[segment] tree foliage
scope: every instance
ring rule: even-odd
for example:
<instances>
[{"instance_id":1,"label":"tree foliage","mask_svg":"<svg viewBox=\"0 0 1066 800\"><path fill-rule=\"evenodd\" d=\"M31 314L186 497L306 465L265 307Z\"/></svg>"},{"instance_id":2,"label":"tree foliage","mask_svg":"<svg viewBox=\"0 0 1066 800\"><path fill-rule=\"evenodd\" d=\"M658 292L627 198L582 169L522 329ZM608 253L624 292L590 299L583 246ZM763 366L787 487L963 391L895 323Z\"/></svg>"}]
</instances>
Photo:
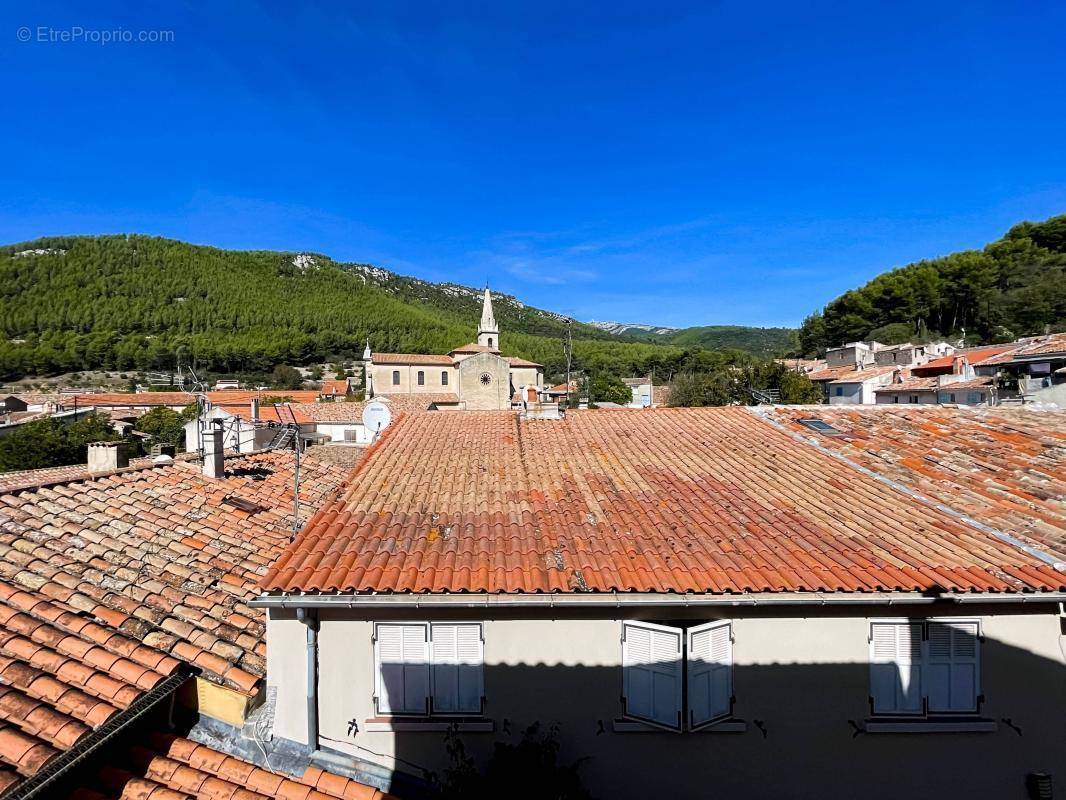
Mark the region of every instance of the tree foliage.
<instances>
[{"instance_id":1,"label":"tree foliage","mask_svg":"<svg viewBox=\"0 0 1066 800\"><path fill-rule=\"evenodd\" d=\"M180 413L166 407L159 407L151 409L139 418L135 426L136 430L151 435L153 444L175 444L179 450L184 449L185 436L184 425L196 416L197 408L196 404L189 404Z\"/></svg>"},{"instance_id":2,"label":"tree foliage","mask_svg":"<svg viewBox=\"0 0 1066 800\"><path fill-rule=\"evenodd\" d=\"M632 392L620 378L607 372L601 372L590 377L588 381L588 398L593 403L609 402L624 405L632 402Z\"/></svg>"},{"instance_id":3,"label":"tree foliage","mask_svg":"<svg viewBox=\"0 0 1066 800\"><path fill-rule=\"evenodd\" d=\"M821 402L821 391L808 377L772 360L761 359L741 354L733 354L682 373L673 381L670 396L670 405L677 407L691 407L757 404L757 392L777 391L781 404L809 404Z\"/></svg>"},{"instance_id":4,"label":"tree foliage","mask_svg":"<svg viewBox=\"0 0 1066 800\"><path fill-rule=\"evenodd\" d=\"M0 439L0 471L34 469L83 463L87 462L87 446L90 442L115 440L119 438L107 416L93 412L74 422L66 422L50 417L20 425L13 431Z\"/></svg>"},{"instance_id":5,"label":"tree foliage","mask_svg":"<svg viewBox=\"0 0 1066 800\"><path fill-rule=\"evenodd\" d=\"M1054 330L1066 330L1066 214L1038 223L1024 222L1012 228L1003 238L978 251L965 251L934 259L924 260L880 275L862 287L848 291L805 320L799 334L800 350L811 357L829 347L851 341L869 339L897 343L908 340L922 342L938 338L964 338L971 344L1007 341L1026 335L1042 333L1046 326Z\"/></svg>"}]
</instances>

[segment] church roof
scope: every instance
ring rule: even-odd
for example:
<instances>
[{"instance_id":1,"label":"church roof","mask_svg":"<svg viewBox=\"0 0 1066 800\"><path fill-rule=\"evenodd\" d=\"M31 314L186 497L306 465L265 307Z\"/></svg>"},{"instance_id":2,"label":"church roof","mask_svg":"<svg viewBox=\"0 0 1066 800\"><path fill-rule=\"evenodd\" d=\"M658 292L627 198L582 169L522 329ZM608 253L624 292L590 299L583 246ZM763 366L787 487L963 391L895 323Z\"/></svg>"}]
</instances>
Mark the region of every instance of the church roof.
<instances>
[{"instance_id":1,"label":"church roof","mask_svg":"<svg viewBox=\"0 0 1066 800\"><path fill-rule=\"evenodd\" d=\"M468 343L452 350L449 354L486 353L499 354L499 348L474 343Z\"/></svg>"},{"instance_id":2,"label":"church roof","mask_svg":"<svg viewBox=\"0 0 1066 800\"><path fill-rule=\"evenodd\" d=\"M543 367L543 365L539 363L516 357L506 357L505 359L511 367Z\"/></svg>"},{"instance_id":3,"label":"church roof","mask_svg":"<svg viewBox=\"0 0 1066 800\"><path fill-rule=\"evenodd\" d=\"M454 361L449 355L418 354L392 353L372 353L372 363L378 365L434 365L439 364L452 365Z\"/></svg>"}]
</instances>

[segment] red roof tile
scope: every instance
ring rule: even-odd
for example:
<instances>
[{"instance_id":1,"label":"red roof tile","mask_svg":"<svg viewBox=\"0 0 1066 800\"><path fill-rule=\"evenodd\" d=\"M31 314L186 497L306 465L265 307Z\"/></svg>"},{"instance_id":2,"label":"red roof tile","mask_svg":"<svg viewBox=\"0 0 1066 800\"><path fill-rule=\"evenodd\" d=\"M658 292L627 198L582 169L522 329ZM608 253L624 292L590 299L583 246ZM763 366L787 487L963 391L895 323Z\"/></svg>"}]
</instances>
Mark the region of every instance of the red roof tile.
<instances>
[{"instance_id":1,"label":"red roof tile","mask_svg":"<svg viewBox=\"0 0 1066 800\"><path fill-rule=\"evenodd\" d=\"M168 466L129 470L103 477L0 493L0 579L73 607L138 640L203 668L207 679L250 693L266 670L263 614L247 605L268 565L287 547L292 526L293 453L284 450L226 459L226 477L214 480L202 476L199 463L178 461ZM301 505L305 519L341 484L348 470L308 458L301 467ZM263 509L250 512L226 501L234 498L247 500Z\"/></svg>"},{"instance_id":2,"label":"red roof tile","mask_svg":"<svg viewBox=\"0 0 1066 800\"><path fill-rule=\"evenodd\" d=\"M935 375L950 372L957 358L964 357L971 366L975 366L984 363L989 359L1014 349L1017 346L1012 344L959 350L954 354L931 360L923 364L913 366L911 369L914 375Z\"/></svg>"},{"instance_id":3,"label":"red roof tile","mask_svg":"<svg viewBox=\"0 0 1066 800\"><path fill-rule=\"evenodd\" d=\"M270 771L246 760L179 736L155 732L124 753L121 760L104 765L83 785L65 796L70 800L102 800L109 798L160 800L221 800L294 800L388 800L391 796L351 779L310 766L298 776Z\"/></svg>"},{"instance_id":4,"label":"red roof tile","mask_svg":"<svg viewBox=\"0 0 1066 800\"><path fill-rule=\"evenodd\" d=\"M441 364L450 366L454 364L454 359L448 355L416 354L390 353L373 353L372 362L376 365L409 365L432 364Z\"/></svg>"},{"instance_id":5,"label":"red roof tile","mask_svg":"<svg viewBox=\"0 0 1066 800\"><path fill-rule=\"evenodd\" d=\"M0 580L0 768L6 777L0 779L0 785L36 774L48 761L71 747L179 669L180 661L148 646L113 626L82 614L82 609L23 587L5 578Z\"/></svg>"},{"instance_id":6,"label":"red roof tile","mask_svg":"<svg viewBox=\"0 0 1066 800\"><path fill-rule=\"evenodd\" d=\"M97 393L81 394L71 398L64 398L63 403L68 409L74 405L103 407L112 406L183 406L196 403L196 395L188 392L139 392L135 393ZM320 393L316 390L292 390L268 389L261 391L231 390L210 391L205 393L206 397L213 405L250 405L253 398L274 396L288 397L294 402L316 402Z\"/></svg>"},{"instance_id":7,"label":"red roof tile","mask_svg":"<svg viewBox=\"0 0 1066 800\"><path fill-rule=\"evenodd\" d=\"M1066 354L1066 333L1057 333L1045 336L1031 337L1008 351L988 359L983 363L990 364L1004 364L1022 360L1030 360L1048 355L1061 355Z\"/></svg>"},{"instance_id":8,"label":"red roof tile","mask_svg":"<svg viewBox=\"0 0 1066 800\"><path fill-rule=\"evenodd\" d=\"M803 418L817 418L839 429L840 435L816 438L820 445L833 449L858 464L984 522L1066 559L1066 412L1022 409L918 406L832 407L797 409L776 407L772 415L795 431L810 435L811 431L797 422Z\"/></svg>"},{"instance_id":9,"label":"red roof tile","mask_svg":"<svg viewBox=\"0 0 1066 800\"><path fill-rule=\"evenodd\" d=\"M318 512L268 572L260 585L268 591L417 592L670 591L675 592L909 590L943 589L1048 590L1066 587L1066 577L1049 565L951 513L919 503L901 491L831 457L743 408L650 410L643 413L600 411L569 413L564 420L523 420L508 412L409 415L396 422L369 453L342 494Z\"/></svg>"}]
</instances>

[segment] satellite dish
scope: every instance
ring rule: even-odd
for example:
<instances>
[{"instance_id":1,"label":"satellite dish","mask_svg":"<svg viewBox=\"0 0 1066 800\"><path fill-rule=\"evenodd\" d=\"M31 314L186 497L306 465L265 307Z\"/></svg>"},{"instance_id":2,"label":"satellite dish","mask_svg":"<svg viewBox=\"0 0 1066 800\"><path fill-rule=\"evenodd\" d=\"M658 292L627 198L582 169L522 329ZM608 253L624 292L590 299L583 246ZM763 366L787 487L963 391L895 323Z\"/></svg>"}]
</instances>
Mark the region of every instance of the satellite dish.
<instances>
[{"instance_id":1,"label":"satellite dish","mask_svg":"<svg viewBox=\"0 0 1066 800\"><path fill-rule=\"evenodd\" d=\"M371 433L376 434L388 427L392 419L392 415L391 411L387 405L379 401L372 401L365 406L362 415L362 423Z\"/></svg>"}]
</instances>

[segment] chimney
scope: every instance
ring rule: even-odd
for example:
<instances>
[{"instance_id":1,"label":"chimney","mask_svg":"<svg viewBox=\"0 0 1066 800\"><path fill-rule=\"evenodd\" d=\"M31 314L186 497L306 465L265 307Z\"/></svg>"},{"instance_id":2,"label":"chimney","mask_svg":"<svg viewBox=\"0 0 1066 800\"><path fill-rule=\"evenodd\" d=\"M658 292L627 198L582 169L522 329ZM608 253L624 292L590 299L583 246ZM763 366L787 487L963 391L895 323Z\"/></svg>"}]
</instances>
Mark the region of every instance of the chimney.
<instances>
[{"instance_id":1,"label":"chimney","mask_svg":"<svg viewBox=\"0 0 1066 800\"><path fill-rule=\"evenodd\" d=\"M129 461L126 441L112 441L110 442L93 442L88 445L88 457L87 468L90 473L96 473L109 472L128 467Z\"/></svg>"},{"instance_id":2,"label":"chimney","mask_svg":"<svg viewBox=\"0 0 1066 800\"><path fill-rule=\"evenodd\" d=\"M221 427L216 427L206 432L204 436L204 450L203 473L206 478L222 478L225 474L223 443L223 431Z\"/></svg>"},{"instance_id":3,"label":"chimney","mask_svg":"<svg viewBox=\"0 0 1066 800\"><path fill-rule=\"evenodd\" d=\"M260 419L260 401L258 397L253 397L251 401L251 420L254 421Z\"/></svg>"}]
</instances>

